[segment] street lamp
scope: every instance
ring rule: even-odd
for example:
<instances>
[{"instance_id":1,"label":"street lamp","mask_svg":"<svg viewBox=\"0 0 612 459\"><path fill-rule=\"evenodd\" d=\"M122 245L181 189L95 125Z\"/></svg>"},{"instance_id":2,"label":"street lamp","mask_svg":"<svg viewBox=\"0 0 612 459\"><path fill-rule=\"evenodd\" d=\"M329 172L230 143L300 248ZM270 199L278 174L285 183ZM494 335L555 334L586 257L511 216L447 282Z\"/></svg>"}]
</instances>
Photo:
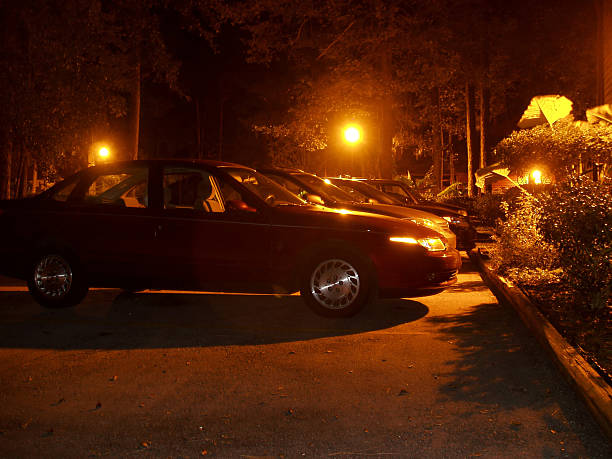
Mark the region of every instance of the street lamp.
<instances>
[{"instance_id":1,"label":"street lamp","mask_svg":"<svg viewBox=\"0 0 612 459\"><path fill-rule=\"evenodd\" d=\"M541 176L542 176L541 171L537 170L533 170L531 175L532 175L534 182L534 184L540 184L542 183Z\"/></svg>"},{"instance_id":2,"label":"street lamp","mask_svg":"<svg viewBox=\"0 0 612 459\"><path fill-rule=\"evenodd\" d=\"M348 125L344 130L344 137L347 142L351 144L355 144L360 141L361 137L361 132L359 127L354 125Z\"/></svg>"},{"instance_id":3,"label":"street lamp","mask_svg":"<svg viewBox=\"0 0 612 459\"><path fill-rule=\"evenodd\" d=\"M108 158L110 155L110 151L108 147L103 146L103 147L100 148L98 152L98 156L102 159L108 159Z\"/></svg>"}]
</instances>

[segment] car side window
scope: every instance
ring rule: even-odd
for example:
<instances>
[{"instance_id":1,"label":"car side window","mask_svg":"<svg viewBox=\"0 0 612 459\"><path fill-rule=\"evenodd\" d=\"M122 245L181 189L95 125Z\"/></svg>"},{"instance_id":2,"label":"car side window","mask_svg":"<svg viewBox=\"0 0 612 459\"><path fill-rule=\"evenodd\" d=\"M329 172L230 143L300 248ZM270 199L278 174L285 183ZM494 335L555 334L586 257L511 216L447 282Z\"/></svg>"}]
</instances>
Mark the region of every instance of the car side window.
<instances>
[{"instance_id":1,"label":"car side window","mask_svg":"<svg viewBox=\"0 0 612 459\"><path fill-rule=\"evenodd\" d=\"M169 209L189 209L207 212L220 213L225 211L225 206L219 190L219 186L217 180L207 172L199 169L184 167L166 167L163 173L163 186L164 208Z\"/></svg>"},{"instance_id":2,"label":"car side window","mask_svg":"<svg viewBox=\"0 0 612 459\"><path fill-rule=\"evenodd\" d=\"M50 198L55 201L66 202L78 183L78 180L73 180L70 182L68 182L62 185L50 195Z\"/></svg>"},{"instance_id":3,"label":"car side window","mask_svg":"<svg viewBox=\"0 0 612 459\"><path fill-rule=\"evenodd\" d=\"M148 207L148 167L136 167L126 170L102 174L95 177L85 192L83 199L85 202L97 204L115 205L120 207L143 208Z\"/></svg>"}]
</instances>

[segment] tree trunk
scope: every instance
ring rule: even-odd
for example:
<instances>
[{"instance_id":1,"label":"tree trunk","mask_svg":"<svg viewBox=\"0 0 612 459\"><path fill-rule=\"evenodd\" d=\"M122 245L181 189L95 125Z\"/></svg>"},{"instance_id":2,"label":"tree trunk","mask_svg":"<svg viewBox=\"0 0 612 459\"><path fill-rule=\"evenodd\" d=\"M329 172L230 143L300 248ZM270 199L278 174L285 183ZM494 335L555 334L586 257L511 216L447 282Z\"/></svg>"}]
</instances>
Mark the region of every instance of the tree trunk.
<instances>
[{"instance_id":1,"label":"tree trunk","mask_svg":"<svg viewBox=\"0 0 612 459\"><path fill-rule=\"evenodd\" d=\"M3 168L2 173L2 182L0 185L0 199L11 199L12 195L11 193L12 175L12 157L11 146L9 143L6 147L3 164L2 165Z\"/></svg>"},{"instance_id":2,"label":"tree trunk","mask_svg":"<svg viewBox=\"0 0 612 459\"><path fill-rule=\"evenodd\" d=\"M450 183L453 184L456 182L455 166L454 161L454 153L452 149L452 135L449 131L448 141L449 149L449 167Z\"/></svg>"},{"instance_id":3,"label":"tree trunk","mask_svg":"<svg viewBox=\"0 0 612 459\"><path fill-rule=\"evenodd\" d=\"M16 198L20 199L24 197L26 193L27 169L27 158L26 153L22 150L20 154L18 165L17 177L16 190L15 189Z\"/></svg>"},{"instance_id":4,"label":"tree trunk","mask_svg":"<svg viewBox=\"0 0 612 459\"><path fill-rule=\"evenodd\" d=\"M202 128L200 108L200 99L196 95L195 100L196 122L196 138L197 158L200 159L202 158L202 145L201 132Z\"/></svg>"},{"instance_id":5,"label":"tree trunk","mask_svg":"<svg viewBox=\"0 0 612 459\"><path fill-rule=\"evenodd\" d=\"M224 109L225 101L223 89L223 84L222 80L219 81L220 89L219 116L218 152L218 160L221 161L223 156L224 130Z\"/></svg>"},{"instance_id":6,"label":"tree trunk","mask_svg":"<svg viewBox=\"0 0 612 459\"><path fill-rule=\"evenodd\" d=\"M441 143L442 144L440 136L441 126L441 120L439 98L439 88L435 87L432 91L431 96L431 100L433 107L436 107L436 114L433 119L432 132L432 155L433 171L434 185L437 191L441 190L442 182L442 163L443 157L441 149L442 148Z\"/></svg>"},{"instance_id":7,"label":"tree trunk","mask_svg":"<svg viewBox=\"0 0 612 459\"><path fill-rule=\"evenodd\" d=\"M480 156L479 167L482 168L486 167L487 163L487 157L486 159L487 150L489 115L490 89L487 82L481 80L480 85L480 111L479 116L480 138Z\"/></svg>"},{"instance_id":8,"label":"tree trunk","mask_svg":"<svg viewBox=\"0 0 612 459\"><path fill-rule=\"evenodd\" d=\"M475 97L473 85L466 81L465 92L466 118L466 138L467 160L467 189L469 197L474 197L474 192L473 160L473 143L475 136L474 104Z\"/></svg>"},{"instance_id":9,"label":"tree trunk","mask_svg":"<svg viewBox=\"0 0 612 459\"><path fill-rule=\"evenodd\" d=\"M135 72L132 91L130 101L130 137L129 156L133 159L138 159L140 118L141 92L141 72L140 63L138 63L135 68Z\"/></svg>"},{"instance_id":10,"label":"tree trunk","mask_svg":"<svg viewBox=\"0 0 612 459\"><path fill-rule=\"evenodd\" d=\"M38 174L37 163L36 161L33 157L31 163L32 176L31 187L30 191L32 194L36 194L38 190Z\"/></svg>"},{"instance_id":11,"label":"tree trunk","mask_svg":"<svg viewBox=\"0 0 612 459\"><path fill-rule=\"evenodd\" d=\"M393 175L392 141L393 131L393 121L390 97L385 96L381 103L380 110L380 122L379 155L379 161L380 174L382 178L387 178L391 179Z\"/></svg>"},{"instance_id":12,"label":"tree trunk","mask_svg":"<svg viewBox=\"0 0 612 459\"><path fill-rule=\"evenodd\" d=\"M0 199L11 199L11 186L12 152L12 143L9 137L8 129L4 129L0 128L0 147L1 151L0 158Z\"/></svg>"}]
</instances>

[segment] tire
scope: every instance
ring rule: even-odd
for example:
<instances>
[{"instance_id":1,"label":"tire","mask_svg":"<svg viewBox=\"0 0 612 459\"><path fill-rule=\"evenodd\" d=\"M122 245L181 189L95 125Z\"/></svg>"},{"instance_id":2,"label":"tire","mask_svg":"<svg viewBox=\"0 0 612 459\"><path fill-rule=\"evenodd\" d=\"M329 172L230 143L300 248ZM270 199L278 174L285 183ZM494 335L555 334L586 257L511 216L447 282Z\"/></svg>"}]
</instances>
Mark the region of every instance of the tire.
<instances>
[{"instance_id":1,"label":"tire","mask_svg":"<svg viewBox=\"0 0 612 459\"><path fill-rule=\"evenodd\" d=\"M338 251L337 249L327 255L321 254L311 259L306 265L300 280L300 294L306 303L315 313L327 317L350 317L361 311L369 300L369 295L372 285L372 275L367 262L361 257L346 251Z\"/></svg>"},{"instance_id":2,"label":"tire","mask_svg":"<svg viewBox=\"0 0 612 459\"><path fill-rule=\"evenodd\" d=\"M41 305L48 308L59 308L73 306L81 302L87 293L88 289L83 273L78 264L68 257L58 252L49 251L36 256L30 268L27 282L28 288L34 299Z\"/></svg>"}]
</instances>

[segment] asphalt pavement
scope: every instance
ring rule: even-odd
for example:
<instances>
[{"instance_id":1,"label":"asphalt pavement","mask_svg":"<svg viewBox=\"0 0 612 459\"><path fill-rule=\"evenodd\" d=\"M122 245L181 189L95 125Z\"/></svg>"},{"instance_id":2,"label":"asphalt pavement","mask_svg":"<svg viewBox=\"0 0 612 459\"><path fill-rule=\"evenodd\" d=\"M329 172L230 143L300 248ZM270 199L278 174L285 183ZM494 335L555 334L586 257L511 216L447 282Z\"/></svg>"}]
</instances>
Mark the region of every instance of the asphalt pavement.
<instances>
[{"instance_id":1,"label":"asphalt pavement","mask_svg":"<svg viewBox=\"0 0 612 459\"><path fill-rule=\"evenodd\" d=\"M126 293L116 290L95 290L76 308L55 311L43 310L29 296L23 285L4 278L0 289L0 457L14 458L47 457L169 457L174 458L217 457L275 458L312 457L412 457L417 458L492 457L612 457L612 448L587 410L513 311L499 304L466 258L457 284L440 295L419 298L380 301L352 319L332 320L312 315L298 296L240 295L173 292Z\"/></svg>"}]
</instances>

